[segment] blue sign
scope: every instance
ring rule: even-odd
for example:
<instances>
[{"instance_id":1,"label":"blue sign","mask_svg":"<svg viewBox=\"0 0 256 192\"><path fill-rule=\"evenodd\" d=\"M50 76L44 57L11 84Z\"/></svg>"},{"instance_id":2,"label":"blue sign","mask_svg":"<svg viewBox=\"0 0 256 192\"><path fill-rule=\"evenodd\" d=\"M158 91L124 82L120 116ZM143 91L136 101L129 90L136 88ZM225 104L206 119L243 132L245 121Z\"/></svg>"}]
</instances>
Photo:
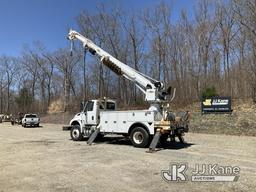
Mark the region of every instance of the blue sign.
<instances>
[{"instance_id":1,"label":"blue sign","mask_svg":"<svg viewBox=\"0 0 256 192\"><path fill-rule=\"evenodd\" d=\"M231 105L231 97L211 97L209 98L204 98L201 103L201 109L202 113L216 113L214 112L230 113L232 112Z\"/></svg>"}]
</instances>

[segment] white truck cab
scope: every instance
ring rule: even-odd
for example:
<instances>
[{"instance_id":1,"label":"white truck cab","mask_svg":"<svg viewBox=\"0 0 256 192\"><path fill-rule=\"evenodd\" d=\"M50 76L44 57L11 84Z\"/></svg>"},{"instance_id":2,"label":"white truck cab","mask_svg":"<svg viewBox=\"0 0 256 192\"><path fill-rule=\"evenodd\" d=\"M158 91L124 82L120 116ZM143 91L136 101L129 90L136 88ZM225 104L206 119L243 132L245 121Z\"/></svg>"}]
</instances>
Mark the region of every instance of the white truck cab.
<instances>
[{"instance_id":1,"label":"white truck cab","mask_svg":"<svg viewBox=\"0 0 256 192\"><path fill-rule=\"evenodd\" d=\"M116 110L116 102L113 100L88 100L83 106L81 110L81 112L77 113L74 117L70 122L70 125L79 125L80 127L87 126L95 126L99 124L100 120L100 111L111 111Z\"/></svg>"}]
</instances>

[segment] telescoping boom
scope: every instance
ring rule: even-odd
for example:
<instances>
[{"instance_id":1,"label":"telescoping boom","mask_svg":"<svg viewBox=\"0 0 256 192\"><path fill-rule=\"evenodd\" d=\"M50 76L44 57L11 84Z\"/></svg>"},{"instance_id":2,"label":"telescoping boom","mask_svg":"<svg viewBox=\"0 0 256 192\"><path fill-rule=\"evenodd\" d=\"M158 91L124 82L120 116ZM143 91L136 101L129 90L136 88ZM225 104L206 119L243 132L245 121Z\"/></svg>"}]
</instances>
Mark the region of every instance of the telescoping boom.
<instances>
[{"instance_id":1,"label":"telescoping boom","mask_svg":"<svg viewBox=\"0 0 256 192\"><path fill-rule=\"evenodd\" d=\"M161 82L147 76L134 69L123 63L102 49L96 45L89 39L85 37L79 33L73 30L70 30L68 35L68 39L70 40L74 40L76 39L81 41L83 45L84 48L88 50L91 54L96 55L98 56L104 65L105 65L118 75L120 75L135 83L135 84L145 95L145 100L151 102L151 103L155 103L165 99L167 94L168 93L164 91L164 84Z\"/></svg>"}]
</instances>

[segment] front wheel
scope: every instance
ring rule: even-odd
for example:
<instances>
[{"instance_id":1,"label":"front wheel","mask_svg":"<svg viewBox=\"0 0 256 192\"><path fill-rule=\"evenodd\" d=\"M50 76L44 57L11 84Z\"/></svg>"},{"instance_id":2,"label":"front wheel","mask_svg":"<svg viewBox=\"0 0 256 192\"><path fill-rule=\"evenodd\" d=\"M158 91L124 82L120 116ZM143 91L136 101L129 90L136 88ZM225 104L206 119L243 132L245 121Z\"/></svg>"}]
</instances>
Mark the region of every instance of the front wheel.
<instances>
[{"instance_id":1,"label":"front wheel","mask_svg":"<svg viewBox=\"0 0 256 192\"><path fill-rule=\"evenodd\" d=\"M70 131L70 135L72 140L75 141L81 141L83 138L83 134L82 136L81 130L79 125L76 125L72 126L72 127Z\"/></svg>"},{"instance_id":2,"label":"front wheel","mask_svg":"<svg viewBox=\"0 0 256 192\"><path fill-rule=\"evenodd\" d=\"M134 147L142 148L146 147L149 143L149 136L148 132L143 128L141 127L137 127L135 128L131 131L130 138L132 143Z\"/></svg>"}]
</instances>

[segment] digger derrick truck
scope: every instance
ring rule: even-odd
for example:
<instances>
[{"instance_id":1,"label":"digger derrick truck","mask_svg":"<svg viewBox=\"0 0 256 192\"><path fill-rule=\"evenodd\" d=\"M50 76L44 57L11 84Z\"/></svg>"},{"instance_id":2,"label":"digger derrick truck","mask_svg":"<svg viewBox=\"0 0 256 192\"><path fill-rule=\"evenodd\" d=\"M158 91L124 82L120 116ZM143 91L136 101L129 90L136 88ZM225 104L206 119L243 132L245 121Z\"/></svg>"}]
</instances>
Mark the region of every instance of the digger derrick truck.
<instances>
[{"instance_id":1,"label":"digger derrick truck","mask_svg":"<svg viewBox=\"0 0 256 192\"><path fill-rule=\"evenodd\" d=\"M70 122L70 133L72 140L76 141L88 138L87 143L91 144L97 137L101 137L108 134L118 134L128 136L135 147L145 147L149 146L150 151L154 151L159 141L164 142L169 138L174 142L176 136L180 142L184 142L183 136L185 132L188 132L189 116L189 112L183 112L176 116L170 111L168 111L170 101L172 101L175 95L175 88L173 92L170 86L166 91L164 84L138 71L123 63L96 45L90 40L74 30L70 30L68 34L68 39L72 41L77 40L81 41L84 49L89 51L91 54L99 57L102 63L119 76L122 76L131 81L145 94L145 101L149 102L150 106L148 110L137 110L117 111L117 106L114 100L106 99L88 100L80 113L76 114Z\"/></svg>"}]
</instances>

